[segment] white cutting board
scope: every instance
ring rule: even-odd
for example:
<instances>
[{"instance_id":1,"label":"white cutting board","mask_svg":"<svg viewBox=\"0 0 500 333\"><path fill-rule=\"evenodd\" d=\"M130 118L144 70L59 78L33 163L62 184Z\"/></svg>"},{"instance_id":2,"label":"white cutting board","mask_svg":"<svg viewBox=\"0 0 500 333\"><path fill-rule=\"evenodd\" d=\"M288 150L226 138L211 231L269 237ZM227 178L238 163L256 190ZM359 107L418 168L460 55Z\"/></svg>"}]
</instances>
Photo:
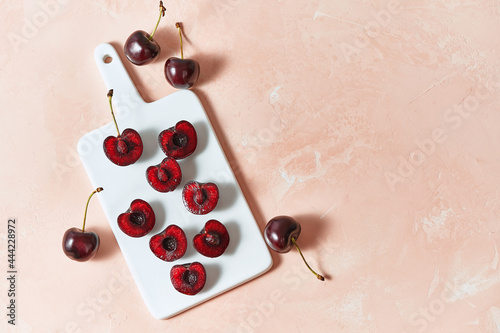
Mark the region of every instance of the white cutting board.
<instances>
[{"instance_id":1,"label":"white cutting board","mask_svg":"<svg viewBox=\"0 0 500 333\"><path fill-rule=\"evenodd\" d=\"M83 136L78 143L78 152L93 187L103 187L104 191L97 195L120 248L146 305L154 317L159 319L168 318L233 288L267 271L272 265L272 260L259 228L229 165L207 116L197 96L190 90L181 90L154 102L146 103L140 96L124 67L115 49L109 44L101 44L95 50L95 59L106 87L102 89L102 103L100 107L104 116L109 115L110 123ZM157 192L147 182L145 172L149 166L159 164L165 157L158 144L157 137L162 130L172 127L180 120L186 120L192 123L198 134L198 146L191 156L179 161L183 175L181 184L175 191L168 193ZM110 135L117 135L112 119L106 95L109 89L114 89L113 104L120 132L128 128L136 129L142 137L144 148L141 158L134 164L124 167L117 166L108 160L103 151L103 140ZM124 234L117 225L117 216L127 210L131 202L138 197L150 203L156 215L156 225L149 234L141 238L133 238ZM181 194L184 184L191 180L217 183L221 195L217 207L207 215L197 216L188 212L182 203ZM188 239L188 250L182 259L169 263L158 259L149 249L149 241L152 236L162 231L170 224L176 224L184 230ZM199 254L192 246L192 239L209 219L216 219L225 224L230 236L230 243L225 253L217 258L208 258ZM176 264L188 263L198 261L204 265L207 273L206 286L196 295L190 296L179 293L173 287L170 280L170 268ZM103 60L108 57L113 58L109 64Z\"/></svg>"}]
</instances>

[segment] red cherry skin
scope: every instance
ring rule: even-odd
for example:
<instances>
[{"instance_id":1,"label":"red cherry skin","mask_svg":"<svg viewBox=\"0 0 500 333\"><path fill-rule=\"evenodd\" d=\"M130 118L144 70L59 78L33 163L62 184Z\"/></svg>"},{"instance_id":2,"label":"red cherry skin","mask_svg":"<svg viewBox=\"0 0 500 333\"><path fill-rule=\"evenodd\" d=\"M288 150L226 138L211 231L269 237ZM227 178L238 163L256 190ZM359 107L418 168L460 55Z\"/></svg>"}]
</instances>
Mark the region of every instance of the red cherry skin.
<instances>
[{"instance_id":1,"label":"red cherry skin","mask_svg":"<svg viewBox=\"0 0 500 333\"><path fill-rule=\"evenodd\" d=\"M188 59L182 59L174 57L170 57L166 62L164 68L165 76L167 81L174 87L178 89L189 89L195 84L199 77L200 73L200 68L199 64L196 60Z\"/></svg>"},{"instance_id":2,"label":"red cherry skin","mask_svg":"<svg viewBox=\"0 0 500 333\"><path fill-rule=\"evenodd\" d=\"M277 216L270 220L267 224L264 231L264 237L267 244L270 248L279 253L288 253L293 246L292 237L297 240L299 236L301 231L301 227L299 223L294 219L288 216Z\"/></svg>"},{"instance_id":3,"label":"red cherry skin","mask_svg":"<svg viewBox=\"0 0 500 333\"><path fill-rule=\"evenodd\" d=\"M87 261L93 258L97 252L100 244L99 238L97 234L93 232L89 231L82 232L82 230L77 228L70 228L64 234L62 243L63 251L67 257L71 259L76 261L83 262Z\"/></svg>"},{"instance_id":4,"label":"red cherry skin","mask_svg":"<svg viewBox=\"0 0 500 333\"><path fill-rule=\"evenodd\" d=\"M126 56L129 61L136 65L144 65L148 64L152 62L157 58L160 53L161 49L158 43L153 39L149 40L150 36L146 31L138 30L131 34L126 41L124 45L124 52Z\"/></svg>"}]
</instances>

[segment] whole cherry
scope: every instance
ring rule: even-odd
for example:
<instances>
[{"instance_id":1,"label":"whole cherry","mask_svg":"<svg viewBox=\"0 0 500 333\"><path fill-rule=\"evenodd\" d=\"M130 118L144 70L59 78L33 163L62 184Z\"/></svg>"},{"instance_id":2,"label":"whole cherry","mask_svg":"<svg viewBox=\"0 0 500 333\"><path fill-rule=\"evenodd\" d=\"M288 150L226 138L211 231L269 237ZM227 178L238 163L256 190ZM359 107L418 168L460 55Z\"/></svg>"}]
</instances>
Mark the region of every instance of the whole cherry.
<instances>
[{"instance_id":1,"label":"whole cherry","mask_svg":"<svg viewBox=\"0 0 500 333\"><path fill-rule=\"evenodd\" d=\"M127 128L121 133L120 133L113 110L112 104L113 90L112 88L107 94L114 123L118 134L117 137L111 136L108 137L104 140L103 145L104 152L110 161L119 166L126 166L134 163L141 157L143 150L143 145L141 137L138 132L133 129Z\"/></svg>"},{"instance_id":2,"label":"whole cherry","mask_svg":"<svg viewBox=\"0 0 500 333\"><path fill-rule=\"evenodd\" d=\"M157 58L160 53L161 49L158 43L153 38L161 19L165 14L166 9L165 8L162 1L160 1L159 10L160 8L160 14L156 25L151 35L141 30L136 31L129 36L124 45L124 53L129 61L136 65L144 65L153 62Z\"/></svg>"},{"instance_id":3,"label":"whole cherry","mask_svg":"<svg viewBox=\"0 0 500 333\"><path fill-rule=\"evenodd\" d=\"M324 281L325 279L323 276L317 273L309 266L296 242L301 232L301 226L296 220L288 216L278 216L271 219L267 224L264 231L265 241L270 248L279 253L286 253L290 251L293 246L297 249L307 267L319 280Z\"/></svg>"},{"instance_id":4,"label":"whole cherry","mask_svg":"<svg viewBox=\"0 0 500 333\"><path fill-rule=\"evenodd\" d=\"M95 193L101 192L103 188L99 186L89 197L85 209L83 224L82 229L79 229L74 227L67 230L64 235L62 243L63 251L67 257L73 260L81 262L87 261L93 258L97 252L99 247L99 238L96 233L89 231L85 231L85 226L87 213L90 200Z\"/></svg>"},{"instance_id":5,"label":"whole cherry","mask_svg":"<svg viewBox=\"0 0 500 333\"><path fill-rule=\"evenodd\" d=\"M194 85L198 78L200 73L200 68L199 64L196 60L190 59L184 59L182 41L182 34L180 22L176 22L176 28L178 29L180 41L181 58L171 57L166 61L164 69L166 80L174 87L178 89L186 89L190 88Z\"/></svg>"}]
</instances>

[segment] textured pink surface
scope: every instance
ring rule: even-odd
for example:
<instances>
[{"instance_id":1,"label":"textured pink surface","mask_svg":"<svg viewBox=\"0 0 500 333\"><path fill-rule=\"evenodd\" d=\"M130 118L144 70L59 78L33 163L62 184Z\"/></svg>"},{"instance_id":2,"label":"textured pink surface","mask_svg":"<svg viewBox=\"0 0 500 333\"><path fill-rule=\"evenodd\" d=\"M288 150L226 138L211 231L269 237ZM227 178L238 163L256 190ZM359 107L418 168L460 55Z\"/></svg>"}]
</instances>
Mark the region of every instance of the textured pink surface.
<instances>
[{"instance_id":1,"label":"textured pink surface","mask_svg":"<svg viewBox=\"0 0 500 333\"><path fill-rule=\"evenodd\" d=\"M18 218L18 317L16 330L0 320L1 332L137 332L141 331L211 332L500 332L499 201L500 169L499 57L500 5L497 1L356 1L306 0L289 1L201 0L166 2L167 12L156 36L163 49L159 61L144 67L126 66L145 100L156 100L174 91L163 78L163 64L169 56L179 55L175 21L184 22L184 55L200 61L201 76L195 90L207 110L262 230L269 218L281 214L292 215L303 224L299 243L312 265L329 278L322 284L305 269L298 254L274 255L275 267L266 275L169 320L159 322L149 314L135 286L97 201L90 205L87 227L101 234L102 246L95 259L83 264L70 261L61 251L61 237L67 228L81 225L85 200L92 189L76 153L76 142L83 134L111 121L104 87L93 59L94 46L109 41L119 50L130 33L137 29L152 30L157 16L155 1L27 1L0 0L2 49L0 53L1 147L1 191L0 272L7 271L6 219L10 216ZM7 280L0 279L0 306L6 306Z\"/></svg>"}]
</instances>

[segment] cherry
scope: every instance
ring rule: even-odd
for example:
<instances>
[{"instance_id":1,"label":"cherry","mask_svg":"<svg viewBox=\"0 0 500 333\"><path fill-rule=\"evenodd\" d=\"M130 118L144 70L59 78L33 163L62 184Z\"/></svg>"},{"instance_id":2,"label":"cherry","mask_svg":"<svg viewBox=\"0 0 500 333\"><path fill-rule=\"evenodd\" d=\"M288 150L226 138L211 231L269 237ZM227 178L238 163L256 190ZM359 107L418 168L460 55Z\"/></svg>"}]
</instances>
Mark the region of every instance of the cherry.
<instances>
[{"instance_id":1,"label":"cherry","mask_svg":"<svg viewBox=\"0 0 500 333\"><path fill-rule=\"evenodd\" d=\"M174 87L178 89L186 89L190 88L194 85L198 78L200 73L199 63L197 61L190 59L184 59L183 52L181 27L179 22L176 22L176 28L178 29L180 41L181 57L180 59L176 57L171 57L166 61L164 69L166 80Z\"/></svg>"},{"instance_id":2,"label":"cherry","mask_svg":"<svg viewBox=\"0 0 500 333\"><path fill-rule=\"evenodd\" d=\"M110 136L105 139L103 145L104 152L110 161L119 166L126 166L134 163L141 157L143 150L143 145L142 140L138 132L133 129L127 128L120 134L113 110L112 104L113 88L107 94L114 123L118 134L117 137Z\"/></svg>"},{"instance_id":3,"label":"cherry","mask_svg":"<svg viewBox=\"0 0 500 333\"><path fill-rule=\"evenodd\" d=\"M213 183L201 183L194 181L190 181L185 184L183 189L182 196L183 202L187 210L192 213L198 215L202 215L207 214L213 210L216 206L218 202L219 198L219 191L217 185Z\"/></svg>"},{"instance_id":4,"label":"cherry","mask_svg":"<svg viewBox=\"0 0 500 333\"><path fill-rule=\"evenodd\" d=\"M175 190L181 182L182 178L182 174L181 169L178 163L174 158L170 157L166 157L161 163L155 166L151 166L147 168L146 172L146 176L149 184L156 190L160 192L169 192Z\"/></svg>"},{"instance_id":5,"label":"cherry","mask_svg":"<svg viewBox=\"0 0 500 333\"><path fill-rule=\"evenodd\" d=\"M99 238L97 234L89 231L85 232L85 225L88 207L90 200L94 194L103 190L103 188L99 187L90 195L87 201L84 217L82 229L79 229L74 227L67 230L64 234L62 244L63 250L66 256L73 260L83 262L92 259L96 254L99 247Z\"/></svg>"},{"instance_id":6,"label":"cherry","mask_svg":"<svg viewBox=\"0 0 500 333\"><path fill-rule=\"evenodd\" d=\"M197 134L193 125L189 122L185 120L178 121L175 126L162 131L158 137L159 146L166 155L175 159L182 159L191 155L195 150L197 146Z\"/></svg>"},{"instance_id":7,"label":"cherry","mask_svg":"<svg viewBox=\"0 0 500 333\"><path fill-rule=\"evenodd\" d=\"M160 259L169 262L174 261L182 257L186 253L187 247L187 240L186 236L184 232L179 226L173 224L168 226L165 230L158 234L151 237L150 242L150 248L153 253Z\"/></svg>"},{"instance_id":8,"label":"cherry","mask_svg":"<svg viewBox=\"0 0 500 333\"><path fill-rule=\"evenodd\" d=\"M131 202L130 207L126 212L119 215L117 221L119 228L126 234L131 237L141 237L147 234L152 230L154 226L156 221L155 214L152 208L149 203L141 199L136 199Z\"/></svg>"},{"instance_id":9,"label":"cherry","mask_svg":"<svg viewBox=\"0 0 500 333\"><path fill-rule=\"evenodd\" d=\"M125 43L124 48L124 52L126 56L129 61L136 65L144 65L154 61L158 56L161 50L159 45L153 38L161 19L165 14L166 9L165 8L162 1L160 1L159 10L160 8L160 14L156 25L153 31L150 35L144 31L140 30L136 31L129 36Z\"/></svg>"},{"instance_id":10,"label":"cherry","mask_svg":"<svg viewBox=\"0 0 500 333\"><path fill-rule=\"evenodd\" d=\"M225 251L229 244L230 238L227 230L225 226L220 222L216 220L210 220L205 223L204 227L199 234L195 235L193 239L193 245L196 250L201 254L208 257L214 258L222 255Z\"/></svg>"},{"instance_id":11,"label":"cherry","mask_svg":"<svg viewBox=\"0 0 500 333\"><path fill-rule=\"evenodd\" d=\"M309 266L296 242L301 232L301 226L296 220L288 216L277 216L270 220L267 224L264 231L265 241L270 248L279 253L286 253L290 251L293 246L297 249L307 267L319 280L323 281L325 280L323 276L317 273Z\"/></svg>"},{"instance_id":12,"label":"cherry","mask_svg":"<svg viewBox=\"0 0 500 333\"><path fill-rule=\"evenodd\" d=\"M171 269L170 273L170 277L172 284L175 289L181 293L188 295L194 295L203 289L206 281L206 271L204 267L201 263L197 262L193 262L193 263L181 265L174 265Z\"/></svg>"}]
</instances>

